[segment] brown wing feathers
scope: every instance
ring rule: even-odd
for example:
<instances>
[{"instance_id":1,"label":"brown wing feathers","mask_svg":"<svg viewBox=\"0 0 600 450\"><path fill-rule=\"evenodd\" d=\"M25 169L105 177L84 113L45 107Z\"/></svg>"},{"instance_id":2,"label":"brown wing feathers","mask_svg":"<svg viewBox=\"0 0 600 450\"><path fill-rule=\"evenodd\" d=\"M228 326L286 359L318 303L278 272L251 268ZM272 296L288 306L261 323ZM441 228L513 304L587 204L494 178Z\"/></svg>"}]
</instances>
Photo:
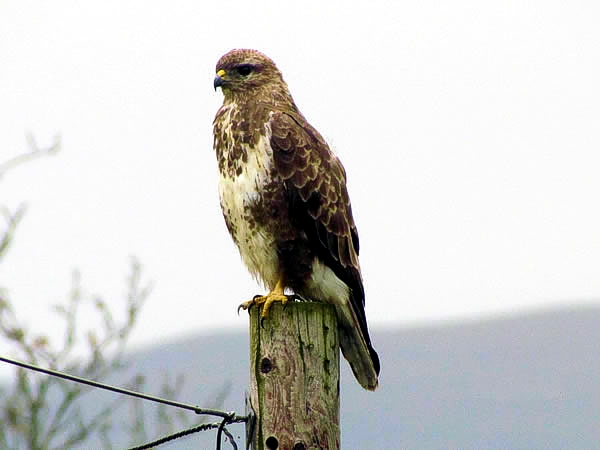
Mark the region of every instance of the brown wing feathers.
<instances>
[{"instance_id":1,"label":"brown wing feathers","mask_svg":"<svg viewBox=\"0 0 600 450\"><path fill-rule=\"evenodd\" d=\"M285 182L290 195L298 197L294 205L301 216L295 218L302 221L305 226L310 219L322 246L330 252L330 256L343 268L359 268L357 255L353 242L351 231L354 227L349 207L349 201L345 186L345 173L338 161L315 131L301 127L295 119L284 113L276 113L271 120L271 145L274 150L274 157L276 168Z\"/></svg>"},{"instance_id":2,"label":"brown wing feathers","mask_svg":"<svg viewBox=\"0 0 600 450\"><path fill-rule=\"evenodd\" d=\"M280 112L273 115L270 122L271 130L271 145L273 149L276 170L283 179L290 199L292 220L306 233L309 241L314 244L314 250L318 256L351 290L350 301L357 318L377 372L379 372L379 363L377 355L371 346L364 308L364 290L358 260L358 237L352 216L348 193L345 185L346 181L345 171L322 138L313 128L300 117L293 117L289 114Z\"/></svg>"}]
</instances>

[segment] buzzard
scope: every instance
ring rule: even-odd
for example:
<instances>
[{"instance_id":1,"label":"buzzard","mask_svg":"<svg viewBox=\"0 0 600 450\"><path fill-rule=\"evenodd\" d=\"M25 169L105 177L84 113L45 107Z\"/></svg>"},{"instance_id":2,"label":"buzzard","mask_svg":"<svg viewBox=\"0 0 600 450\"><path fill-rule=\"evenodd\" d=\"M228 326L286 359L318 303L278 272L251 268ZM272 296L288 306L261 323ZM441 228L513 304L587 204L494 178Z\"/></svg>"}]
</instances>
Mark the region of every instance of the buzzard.
<instances>
[{"instance_id":1,"label":"buzzard","mask_svg":"<svg viewBox=\"0 0 600 450\"><path fill-rule=\"evenodd\" d=\"M378 384L379 360L370 340L364 308L364 292L358 256L359 241L346 186L345 169L320 134L308 123L295 104L282 75L272 60L256 50L234 49L220 58L216 66L215 90L220 87L225 98L213 121L214 147L218 161L220 202L227 227L250 273L269 289L269 293L240 305L244 310L253 305L263 305L262 316L266 317L272 302L287 302L286 289L307 300L327 302L335 305L339 325L341 349L359 383L366 389L375 390Z\"/></svg>"}]
</instances>

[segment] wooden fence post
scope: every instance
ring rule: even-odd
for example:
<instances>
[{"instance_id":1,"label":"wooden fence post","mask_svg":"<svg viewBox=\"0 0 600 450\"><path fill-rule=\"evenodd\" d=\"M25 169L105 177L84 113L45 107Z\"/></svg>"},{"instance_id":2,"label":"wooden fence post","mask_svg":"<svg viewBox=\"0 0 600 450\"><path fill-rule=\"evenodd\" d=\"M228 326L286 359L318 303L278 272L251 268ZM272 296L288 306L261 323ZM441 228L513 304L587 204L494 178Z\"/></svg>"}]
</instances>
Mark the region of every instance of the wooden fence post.
<instances>
[{"instance_id":1,"label":"wooden fence post","mask_svg":"<svg viewBox=\"0 0 600 450\"><path fill-rule=\"evenodd\" d=\"M308 302L289 302L285 307L280 304L273 305L269 312L269 317L261 323L260 316L261 308L250 308L250 402L256 417L252 440L252 450L340 450L339 401L339 341L335 310L331 305Z\"/></svg>"}]
</instances>

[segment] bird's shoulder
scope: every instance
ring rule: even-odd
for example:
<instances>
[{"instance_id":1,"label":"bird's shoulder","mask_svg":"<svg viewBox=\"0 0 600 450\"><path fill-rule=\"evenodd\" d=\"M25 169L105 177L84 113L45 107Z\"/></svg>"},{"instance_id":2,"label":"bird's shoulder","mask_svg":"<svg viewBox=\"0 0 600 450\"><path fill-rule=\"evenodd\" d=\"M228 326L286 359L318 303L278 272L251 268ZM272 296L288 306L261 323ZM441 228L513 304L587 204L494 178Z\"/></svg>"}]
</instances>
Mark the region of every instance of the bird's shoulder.
<instances>
[{"instance_id":1,"label":"bird's shoulder","mask_svg":"<svg viewBox=\"0 0 600 450\"><path fill-rule=\"evenodd\" d=\"M275 160L277 167L284 179L291 178L295 175L313 179L321 175L338 180L345 184L346 174L341 162L331 149L320 133L306 120L302 114L294 110L278 110L271 112L268 125L270 132L270 144L273 150ZM297 180L299 186L303 185L302 181Z\"/></svg>"}]
</instances>

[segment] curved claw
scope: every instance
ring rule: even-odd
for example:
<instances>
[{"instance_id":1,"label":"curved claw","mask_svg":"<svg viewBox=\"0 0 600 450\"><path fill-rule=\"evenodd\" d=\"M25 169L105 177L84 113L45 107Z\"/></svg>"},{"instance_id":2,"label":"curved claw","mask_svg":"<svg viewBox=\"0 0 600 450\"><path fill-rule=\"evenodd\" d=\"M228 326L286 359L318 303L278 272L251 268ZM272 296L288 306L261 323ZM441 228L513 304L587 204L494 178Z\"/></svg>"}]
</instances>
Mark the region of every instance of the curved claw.
<instances>
[{"instance_id":1,"label":"curved claw","mask_svg":"<svg viewBox=\"0 0 600 450\"><path fill-rule=\"evenodd\" d=\"M254 295L252 299L252 300L247 301L240 304L237 309L238 316L239 314L240 309L247 310L249 311L251 307L264 302L264 296L258 295Z\"/></svg>"},{"instance_id":2,"label":"curved claw","mask_svg":"<svg viewBox=\"0 0 600 450\"><path fill-rule=\"evenodd\" d=\"M278 281L275 287L266 295L256 295L249 301L243 303L238 306L238 316L240 309L249 310L252 306L259 305L263 305L261 316L261 327L263 327L264 319L268 316L268 312L272 304L276 302L281 302L284 306L290 298L294 299L295 298L286 296L284 292L285 290L281 281Z\"/></svg>"},{"instance_id":3,"label":"curved claw","mask_svg":"<svg viewBox=\"0 0 600 450\"><path fill-rule=\"evenodd\" d=\"M240 309L242 309L246 310L248 308L245 308L243 304L240 304L237 309L237 314L239 317L240 311Z\"/></svg>"}]
</instances>

